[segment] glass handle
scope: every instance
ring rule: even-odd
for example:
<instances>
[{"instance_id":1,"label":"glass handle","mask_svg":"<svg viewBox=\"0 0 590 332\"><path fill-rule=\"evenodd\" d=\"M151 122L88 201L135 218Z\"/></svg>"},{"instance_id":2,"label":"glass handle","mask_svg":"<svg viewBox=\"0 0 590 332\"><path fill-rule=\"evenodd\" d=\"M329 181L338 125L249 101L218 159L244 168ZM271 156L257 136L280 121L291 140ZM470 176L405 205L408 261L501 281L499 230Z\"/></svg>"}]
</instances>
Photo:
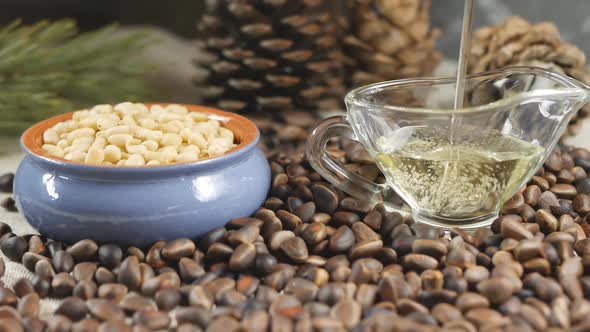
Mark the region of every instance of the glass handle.
<instances>
[{"instance_id":1,"label":"glass handle","mask_svg":"<svg viewBox=\"0 0 590 332\"><path fill-rule=\"evenodd\" d=\"M384 193L389 189L387 186L378 184L368 180L358 174L351 171L346 168L342 164L331 157L327 151L326 146L327 142L332 138L337 137L342 137L357 140L356 136L344 116L334 116L324 120L316 127L307 140L306 152L308 160L313 168L322 176L339 189L358 199L368 200L373 203L384 203L388 208L396 210L402 210L401 205L396 204L389 200L384 201Z\"/></svg>"}]
</instances>

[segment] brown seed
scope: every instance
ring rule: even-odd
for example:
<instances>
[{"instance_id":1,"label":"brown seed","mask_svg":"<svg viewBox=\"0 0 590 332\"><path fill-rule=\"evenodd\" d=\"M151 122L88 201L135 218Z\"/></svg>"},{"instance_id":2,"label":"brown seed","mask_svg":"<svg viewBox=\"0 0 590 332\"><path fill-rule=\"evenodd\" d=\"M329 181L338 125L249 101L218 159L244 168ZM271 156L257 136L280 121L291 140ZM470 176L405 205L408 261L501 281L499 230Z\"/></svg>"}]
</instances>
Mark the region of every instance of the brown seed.
<instances>
[{"instance_id":1,"label":"brown seed","mask_svg":"<svg viewBox=\"0 0 590 332\"><path fill-rule=\"evenodd\" d=\"M363 242L368 241L381 240L381 237L368 226L365 223L361 222L355 222L351 227L356 239L356 242Z\"/></svg>"},{"instance_id":2,"label":"brown seed","mask_svg":"<svg viewBox=\"0 0 590 332\"><path fill-rule=\"evenodd\" d=\"M477 308L469 311L465 313L465 318L471 322L475 325L481 327L485 325L489 325L501 323L503 318L500 313L495 310L487 308Z\"/></svg>"},{"instance_id":3,"label":"brown seed","mask_svg":"<svg viewBox=\"0 0 590 332\"><path fill-rule=\"evenodd\" d=\"M30 332L41 332L45 331L46 326L45 322L36 317L24 317L22 321L25 331ZM72 332L79 332L76 330L72 330ZM91 330L87 330L91 332L93 331ZM18 331L16 330L10 330L13 331Z\"/></svg>"},{"instance_id":4,"label":"brown seed","mask_svg":"<svg viewBox=\"0 0 590 332\"><path fill-rule=\"evenodd\" d=\"M339 201L337 195L333 191L329 189L325 186L320 184L315 184L311 186L311 190L313 194L316 205L318 212L322 212L330 214L333 214L338 206Z\"/></svg>"},{"instance_id":5,"label":"brown seed","mask_svg":"<svg viewBox=\"0 0 590 332\"><path fill-rule=\"evenodd\" d=\"M189 307L181 307L176 310L175 318L178 324L193 324L199 326L204 329L208 326L211 319L211 312L207 310L201 308Z\"/></svg>"},{"instance_id":6,"label":"brown seed","mask_svg":"<svg viewBox=\"0 0 590 332\"><path fill-rule=\"evenodd\" d=\"M534 185L529 185L526 189L523 195L525 203L531 206L533 206L537 205L537 203L541 194L541 190L539 186L532 184Z\"/></svg>"},{"instance_id":7,"label":"brown seed","mask_svg":"<svg viewBox=\"0 0 590 332\"><path fill-rule=\"evenodd\" d=\"M165 244L161 249L161 254L164 258L172 260L178 260L183 257L187 257L192 255L196 249L194 242L187 238L179 238Z\"/></svg>"},{"instance_id":8,"label":"brown seed","mask_svg":"<svg viewBox=\"0 0 590 332\"><path fill-rule=\"evenodd\" d=\"M191 290L189 294L188 300L190 305L194 307L200 307L204 309L210 309L214 304L213 300L207 291L203 287L199 286L194 286Z\"/></svg>"},{"instance_id":9,"label":"brown seed","mask_svg":"<svg viewBox=\"0 0 590 332\"><path fill-rule=\"evenodd\" d=\"M332 219L337 226L350 226L360 220L360 218L356 213L344 211L339 211L337 212L336 212L332 215Z\"/></svg>"},{"instance_id":10,"label":"brown seed","mask_svg":"<svg viewBox=\"0 0 590 332\"><path fill-rule=\"evenodd\" d=\"M147 298L134 294L126 294L119 304L122 309L129 314L133 313L137 311L146 310L152 310L157 308L154 303Z\"/></svg>"},{"instance_id":11,"label":"brown seed","mask_svg":"<svg viewBox=\"0 0 590 332\"><path fill-rule=\"evenodd\" d=\"M201 265L195 261L189 258L184 257L180 259L178 264L178 268L180 276L184 282L188 284L192 282L204 274L205 274L205 271Z\"/></svg>"},{"instance_id":12,"label":"brown seed","mask_svg":"<svg viewBox=\"0 0 590 332\"><path fill-rule=\"evenodd\" d=\"M270 318L268 313L262 310L252 310L247 312L246 312L244 317L242 321L242 325L249 331L267 331L270 322Z\"/></svg>"},{"instance_id":13,"label":"brown seed","mask_svg":"<svg viewBox=\"0 0 590 332\"><path fill-rule=\"evenodd\" d=\"M464 274L465 278L466 281L470 284L476 284L488 278L490 274L489 270L482 266L476 265L478 266L472 266L465 270Z\"/></svg>"},{"instance_id":14,"label":"brown seed","mask_svg":"<svg viewBox=\"0 0 590 332\"><path fill-rule=\"evenodd\" d=\"M548 210L544 209L539 209L541 210L537 210L535 217L536 221L539 225L542 232L549 233L556 231L558 227L558 221L556 217Z\"/></svg>"},{"instance_id":15,"label":"brown seed","mask_svg":"<svg viewBox=\"0 0 590 332\"><path fill-rule=\"evenodd\" d=\"M332 308L330 314L332 318L339 321L343 324L345 328L350 329L356 326L360 322L362 310L361 306L357 302L348 299L344 299L336 303Z\"/></svg>"},{"instance_id":16,"label":"brown seed","mask_svg":"<svg viewBox=\"0 0 590 332\"><path fill-rule=\"evenodd\" d=\"M98 289L98 297L110 300L115 303L120 302L127 293L128 289L126 285L114 283L110 283L101 285Z\"/></svg>"},{"instance_id":17,"label":"brown seed","mask_svg":"<svg viewBox=\"0 0 590 332\"><path fill-rule=\"evenodd\" d=\"M255 266L256 270L265 275L270 273L274 268L277 263L277 259L273 256L269 254L258 254L256 257L255 262Z\"/></svg>"},{"instance_id":18,"label":"brown seed","mask_svg":"<svg viewBox=\"0 0 590 332\"><path fill-rule=\"evenodd\" d=\"M101 321L114 320L125 320L125 314L121 308L116 304L104 299L91 299L85 302L92 316Z\"/></svg>"},{"instance_id":19,"label":"brown seed","mask_svg":"<svg viewBox=\"0 0 590 332\"><path fill-rule=\"evenodd\" d=\"M78 321L86 317L87 313L88 313L88 309L84 300L77 297L67 297L56 310L55 313L63 315L67 317L73 321Z\"/></svg>"},{"instance_id":20,"label":"brown seed","mask_svg":"<svg viewBox=\"0 0 590 332\"><path fill-rule=\"evenodd\" d=\"M302 221L297 215L284 210L280 210L276 212L276 216L281 220L284 229L292 230L303 222Z\"/></svg>"},{"instance_id":21,"label":"brown seed","mask_svg":"<svg viewBox=\"0 0 590 332\"><path fill-rule=\"evenodd\" d=\"M450 250L446 257L446 264L450 266L455 266L461 268L468 268L472 266L476 265L476 257L469 251L465 248L457 247L459 248L454 248Z\"/></svg>"},{"instance_id":22,"label":"brown seed","mask_svg":"<svg viewBox=\"0 0 590 332\"><path fill-rule=\"evenodd\" d=\"M370 201L354 199L356 198L347 197L340 202L340 206L344 209L350 211L365 214L370 212L373 206L374 205L369 202Z\"/></svg>"},{"instance_id":23,"label":"brown seed","mask_svg":"<svg viewBox=\"0 0 590 332\"><path fill-rule=\"evenodd\" d=\"M51 282L52 292L53 296L60 298L64 297L71 296L73 290L76 284L76 280L69 274L65 272L57 273Z\"/></svg>"},{"instance_id":24,"label":"brown seed","mask_svg":"<svg viewBox=\"0 0 590 332\"><path fill-rule=\"evenodd\" d=\"M535 209L528 205L525 205L519 215L525 223L530 223L534 222L535 213Z\"/></svg>"},{"instance_id":25,"label":"brown seed","mask_svg":"<svg viewBox=\"0 0 590 332\"><path fill-rule=\"evenodd\" d=\"M29 238L28 251L31 252L39 254L43 254L45 252L46 248L44 244L42 239L37 235L33 235Z\"/></svg>"},{"instance_id":26,"label":"brown seed","mask_svg":"<svg viewBox=\"0 0 590 332\"><path fill-rule=\"evenodd\" d=\"M301 234L301 236L306 243L311 246L316 244L322 241L326 238L327 234L326 227L323 223L314 222L309 224Z\"/></svg>"},{"instance_id":27,"label":"brown seed","mask_svg":"<svg viewBox=\"0 0 590 332\"><path fill-rule=\"evenodd\" d=\"M552 186L551 185L550 191L554 193L559 198L569 199L573 199L577 194L577 189L573 185L564 183L560 183Z\"/></svg>"},{"instance_id":28,"label":"brown seed","mask_svg":"<svg viewBox=\"0 0 590 332\"><path fill-rule=\"evenodd\" d=\"M4 238L0 241L0 249L4 255L13 261L20 262L23 256L27 251L28 247L28 243L23 237L19 236L12 236L14 237Z\"/></svg>"},{"instance_id":29,"label":"brown seed","mask_svg":"<svg viewBox=\"0 0 590 332\"><path fill-rule=\"evenodd\" d=\"M117 282L122 284L126 286L130 290L137 290L141 285L142 280L142 276L139 264L139 259L135 256L128 256L121 264L117 278Z\"/></svg>"},{"instance_id":30,"label":"brown seed","mask_svg":"<svg viewBox=\"0 0 590 332\"><path fill-rule=\"evenodd\" d=\"M487 298L479 294L471 292L466 292L461 294L457 297L456 304L457 308L463 312L466 312L472 309L479 308L486 308L490 306L490 303Z\"/></svg>"},{"instance_id":31,"label":"brown seed","mask_svg":"<svg viewBox=\"0 0 590 332\"><path fill-rule=\"evenodd\" d=\"M123 255L122 249L118 246L114 244L104 244L99 247L98 252L98 257L100 262L104 267L112 269L120 265ZM139 248L131 247L127 250L130 255L139 254L142 258L138 257L139 260L143 260L143 253Z\"/></svg>"},{"instance_id":32,"label":"brown seed","mask_svg":"<svg viewBox=\"0 0 590 332\"><path fill-rule=\"evenodd\" d=\"M46 321L47 323L47 331L49 332L53 332L70 331L72 326L72 324L71 320L66 317L62 315L53 315L50 319Z\"/></svg>"},{"instance_id":33,"label":"brown seed","mask_svg":"<svg viewBox=\"0 0 590 332\"><path fill-rule=\"evenodd\" d=\"M132 331L130 327L123 321L117 320L110 320L108 321L102 322L99 326L97 332L132 332ZM141 325L136 325L134 330L133 332L147 332L144 328L143 330Z\"/></svg>"},{"instance_id":34,"label":"brown seed","mask_svg":"<svg viewBox=\"0 0 590 332\"><path fill-rule=\"evenodd\" d=\"M307 247L303 239L299 237L290 237L281 243L280 247L283 252L292 260L297 263L302 263L306 261L309 256Z\"/></svg>"},{"instance_id":35,"label":"brown seed","mask_svg":"<svg viewBox=\"0 0 590 332\"><path fill-rule=\"evenodd\" d=\"M559 206L559 202L557 198L553 192L549 191L544 191L540 196L538 202L538 206L544 209L546 209L550 210L552 205L553 206Z\"/></svg>"},{"instance_id":36,"label":"brown seed","mask_svg":"<svg viewBox=\"0 0 590 332\"><path fill-rule=\"evenodd\" d=\"M456 321L462 318L461 312L454 306L450 304L446 303L440 303L432 307L431 312L434 318L441 323L444 324L448 322Z\"/></svg>"},{"instance_id":37,"label":"brown seed","mask_svg":"<svg viewBox=\"0 0 590 332\"><path fill-rule=\"evenodd\" d=\"M255 242L255 241L258 236L260 232L260 228L254 225L250 224L242 227L239 229L229 234L228 241L233 245L238 245L242 243L251 243Z\"/></svg>"},{"instance_id":38,"label":"brown seed","mask_svg":"<svg viewBox=\"0 0 590 332\"><path fill-rule=\"evenodd\" d=\"M161 255L161 250L166 244L166 242L162 241L158 241L151 247L146 256L146 263L152 267L153 268L161 268L167 265L167 264L163 259Z\"/></svg>"},{"instance_id":39,"label":"brown seed","mask_svg":"<svg viewBox=\"0 0 590 332\"><path fill-rule=\"evenodd\" d=\"M35 275L32 280L33 286L35 290L39 295L39 296L43 298L48 296L50 291L51 285L49 280L44 278L40 278L40 277Z\"/></svg>"},{"instance_id":40,"label":"brown seed","mask_svg":"<svg viewBox=\"0 0 590 332\"><path fill-rule=\"evenodd\" d=\"M539 176L534 176L531 181L531 183L538 186L542 191L546 191L549 190L549 183L543 177Z\"/></svg>"},{"instance_id":41,"label":"brown seed","mask_svg":"<svg viewBox=\"0 0 590 332\"><path fill-rule=\"evenodd\" d=\"M522 262L527 261L533 258L540 257L543 255L543 247L542 243L537 241L531 240L521 240L518 244L513 251L514 257L518 260ZM543 211L542 209L538 211Z\"/></svg>"},{"instance_id":42,"label":"brown seed","mask_svg":"<svg viewBox=\"0 0 590 332\"><path fill-rule=\"evenodd\" d=\"M35 275L39 276L40 278L47 279L51 279L55 276L55 272L49 260L40 260L36 263L35 268Z\"/></svg>"},{"instance_id":43,"label":"brown seed","mask_svg":"<svg viewBox=\"0 0 590 332\"><path fill-rule=\"evenodd\" d=\"M232 255L234 250L229 246L225 244L221 243L214 243L208 248L207 253L206 255L208 259L214 262L225 261L227 261L231 255Z\"/></svg>"},{"instance_id":44,"label":"brown seed","mask_svg":"<svg viewBox=\"0 0 590 332\"><path fill-rule=\"evenodd\" d=\"M18 303L17 309L19 314L24 317L38 317L40 310L40 298L38 294L33 292L28 294L21 298L21 299Z\"/></svg>"},{"instance_id":45,"label":"brown seed","mask_svg":"<svg viewBox=\"0 0 590 332\"><path fill-rule=\"evenodd\" d=\"M37 254L29 252L27 252L23 255L22 259L22 263L28 271L34 272L36 263L40 260L44 260L49 261L49 262L51 266L51 262L50 259L44 256ZM2 266L4 266L4 262L2 259Z\"/></svg>"},{"instance_id":46,"label":"brown seed","mask_svg":"<svg viewBox=\"0 0 590 332\"><path fill-rule=\"evenodd\" d=\"M340 226L337 230L329 239L329 248L332 252L337 253L345 252L349 250L353 246L355 242L355 237L353 231L347 226Z\"/></svg>"},{"instance_id":47,"label":"brown seed","mask_svg":"<svg viewBox=\"0 0 590 332\"><path fill-rule=\"evenodd\" d=\"M506 278L496 277L486 280L482 281L477 284L477 290L489 300L493 304L499 304L504 302L508 300L512 295L514 287L510 280Z\"/></svg>"},{"instance_id":48,"label":"brown seed","mask_svg":"<svg viewBox=\"0 0 590 332\"><path fill-rule=\"evenodd\" d=\"M412 316L416 317L416 314L428 314L429 310L421 304L415 301L410 299L405 298L397 301L396 307L397 311L400 315L407 316Z\"/></svg>"},{"instance_id":49,"label":"brown seed","mask_svg":"<svg viewBox=\"0 0 590 332\"><path fill-rule=\"evenodd\" d=\"M552 314L550 318L551 325L563 328L564 329L570 329L571 324L568 306L568 301L563 297L559 297L551 301Z\"/></svg>"},{"instance_id":50,"label":"brown seed","mask_svg":"<svg viewBox=\"0 0 590 332\"><path fill-rule=\"evenodd\" d=\"M314 300L319 290L317 285L311 281L301 278L294 278L289 280L287 284L284 289L285 293L293 294L299 301L304 302L309 302Z\"/></svg>"},{"instance_id":51,"label":"brown seed","mask_svg":"<svg viewBox=\"0 0 590 332\"><path fill-rule=\"evenodd\" d=\"M255 293L260 283L260 280L252 276L246 275L240 275L240 276L236 283L236 290L242 293L247 296L249 296Z\"/></svg>"},{"instance_id":52,"label":"brown seed","mask_svg":"<svg viewBox=\"0 0 590 332\"><path fill-rule=\"evenodd\" d=\"M14 292L17 297L21 298L30 293L36 292L35 291L32 282L28 278L24 277L19 279L14 283L12 287Z\"/></svg>"},{"instance_id":53,"label":"brown seed","mask_svg":"<svg viewBox=\"0 0 590 332\"><path fill-rule=\"evenodd\" d=\"M525 203L525 201L523 195L519 193L517 193L505 203L502 209L502 213L505 214L518 214L522 209Z\"/></svg>"},{"instance_id":54,"label":"brown seed","mask_svg":"<svg viewBox=\"0 0 590 332\"><path fill-rule=\"evenodd\" d=\"M501 234L506 238L513 238L517 240L528 239L532 238L533 234L525 228L520 220L520 217L516 218L507 218L507 216L503 216L501 222Z\"/></svg>"},{"instance_id":55,"label":"brown seed","mask_svg":"<svg viewBox=\"0 0 590 332\"><path fill-rule=\"evenodd\" d=\"M443 274L438 270L424 270L420 275L420 276L424 290L435 290L442 289L444 281Z\"/></svg>"},{"instance_id":56,"label":"brown seed","mask_svg":"<svg viewBox=\"0 0 590 332\"><path fill-rule=\"evenodd\" d=\"M314 202L306 202L301 205L294 210L293 213L297 216L298 216L300 220L307 223L310 219L315 213L316 211L316 207ZM303 186L302 188L308 188Z\"/></svg>"},{"instance_id":57,"label":"brown seed","mask_svg":"<svg viewBox=\"0 0 590 332\"><path fill-rule=\"evenodd\" d=\"M53 266L56 272L71 272L73 269L75 264L73 256L71 254L64 250L58 250L53 256Z\"/></svg>"},{"instance_id":58,"label":"brown seed","mask_svg":"<svg viewBox=\"0 0 590 332\"><path fill-rule=\"evenodd\" d=\"M78 242L73 245L67 249L67 252L71 254L76 262L87 261L93 259L96 255L98 251L98 245L94 241L89 239L85 239Z\"/></svg>"},{"instance_id":59,"label":"brown seed","mask_svg":"<svg viewBox=\"0 0 590 332\"><path fill-rule=\"evenodd\" d=\"M73 272L73 274L74 278L78 281L88 280L88 281L93 279L95 273L97 268L97 263L91 262L83 262L75 265Z\"/></svg>"},{"instance_id":60,"label":"brown seed","mask_svg":"<svg viewBox=\"0 0 590 332\"><path fill-rule=\"evenodd\" d=\"M350 248L349 256L353 259L364 257L371 257L378 253L383 247L383 241L379 240L369 240L357 243Z\"/></svg>"},{"instance_id":61,"label":"brown seed","mask_svg":"<svg viewBox=\"0 0 590 332\"><path fill-rule=\"evenodd\" d=\"M370 307L374 304L377 297L377 290L378 290L376 285L364 284L360 284L355 295L355 301L361 305L364 310Z\"/></svg>"},{"instance_id":62,"label":"brown seed","mask_svg":"<svg viewBox=\"0 0 590 332\"><path fill-rule=\"evenodd\" d=\"M428 255L437 259L447 254L448 250L446 244L438 240L422 239L416 239L412 244L412 252L416 253Z\"/></svg>"},{"instance_id":63,"label":"brown seed","mask_svg":"<svg viewBox=\"0 0 590 332\"><path fill-rule=\"evenodd\" d=\"M229 266L231 270L236 271L242 271L246 270L253 265L256 257L256 248L253 244L249 243L241 243L235 250L231 256L229 262Z\"/></svg>"},{"instance_id":64,"label":"brown seed","mask_svg":"<svg viewBox=\"0 0 590 332\"><path fill-rule=\"evenodd\" d=\"M138 311L133 315L133 320L135 324L139 324L144 325L151 330L159 330L166 329L170 323L170 319L167 313L153 310L144 310Z\"/></svg>"},{"instance_id":65,"label":"brown seed","mask_svg":"<svg viewBox=\"0 0 590 332\"><path fill-rule=\"evenodd\" d=\"M2 306L0 309L0 321L4 319L12 319L19 320L22 318L20 312L13 308L14 307L6 306Z\"/></svg>"},{"instance_id":66,"label":"brown seed","mask_svg":"<svg viewBox=\"0 0 590 332\"><path fill-rule=\"evenodd\" d=\"M376 231L379 231L381 228L383 218L382 214L378 211L374 210L369 213L364 217L363 222L371 228Z\"/></svg>"},{"instance_id":67,"label":"brown seed","mask_svg":"<svg viewBox=\"0 0 590 332\"><path fill-rule=\"evenodd\" d=\"M145 260L145 256L144 252L140 249L136 247L128 247L127 250L127 254L130 256L136 256L140 262L143 262Z\"/></svg>"},{"instance_id":68,"label":"brown seed","mask_svg":"<svg viewBox=\"0 0 590 332\"><path fill-rule=\"evenodd\" d=\"M162 311L169 311L175 308L179 304L181 299L181 295L179 291L175 289L164 289L157 292L156 293L154 298L158 307Z\"/></svg>"},{"instance_id":69,"label":"brown seed","mask_svg":"<svg viewBox=\"0 0 590 332\"><path fill-rule=\"evenodd\" d=\"M112 272L103 267L99 267L96 271L94 277L96 281L99 285L106 283L110 283L115 282L116 277L115 276Z\"/></svg>"},{"instance_id":70,"label":"brown seed","mask_svg":"<svg viewBox=\"0 0 590 332\"><path fill-rule=\"evenodd\" d=\"M94 282L90 281L80 281L74 288L72 294L77 297L82 298L80 299L87 300L93 298L96 294L97 290L97 286Z\"/></svg>"},{"instance_id":71,"label":"brown seed","mask_svg":"<svg viewBox=\"0 0 590 332\"><path fill-rule=\"evenodd\" d=\"M590 196L586 194L577 194L573 201L573 206L574 210L580 214L584 215L590 213Z\"/></svg>"},{"instance_id":72,"label":"brown seed","mask_svg":"<svg viewBox=\"0 0 590 332\"><path fill-rule=\"evenodd\" d=\"M272 251L277 251L279 250L282 243L286 240L292 237L295 237L295 235L292 231L288 231L282 230L284 231L279 231L271 235L269 246Z\"/></svg>"},{"instance_id":73,"label":"brown seed","mask_svg":"<svg viewBox=\"0 0 590 332\"><path fill-rule=\"evenodd\" d=\"M100 323L96 320L91 318L87 318L79 321L73 324L72 327L71 332L93 332L97 331L100 325Z\"/></svg>"}]
</instances>

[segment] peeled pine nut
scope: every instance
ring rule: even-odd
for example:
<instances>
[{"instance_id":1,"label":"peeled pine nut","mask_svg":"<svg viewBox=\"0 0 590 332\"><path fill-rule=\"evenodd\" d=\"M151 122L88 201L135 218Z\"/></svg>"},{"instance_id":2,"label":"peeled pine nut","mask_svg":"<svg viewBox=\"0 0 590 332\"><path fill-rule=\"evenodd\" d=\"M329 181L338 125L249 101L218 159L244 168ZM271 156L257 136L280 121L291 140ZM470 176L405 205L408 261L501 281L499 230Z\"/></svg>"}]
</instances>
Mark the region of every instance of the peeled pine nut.
<instances>
[{"instance_id":1,"label":"peeled pine nut","mask_svg":"<svg viewBox=\"0 0 590 332\"><path fill-rule=\"evenodd\" d=\"M58 134L55 130L47 129L43 134L43 141L48 144L57 144L59 140L59 138Z\"/></svg>"},{"instance_id":2,"label":"peeled pine nut","mask_svg":"<svg viewBox=\"0 0 590 332\"><path fill-rule=\"evenodd\" d=\"M115 134L114 135L110 135L107 139L110 144L116 145L121 147L126 145L127 141L133 139L132 135L126 134Z\"/></svg>"},{"instance_id":3,"label":"peeled pine nut","mask_svg":"<svg viewBox=\"0 0 590 332\"><path fill-rule=\"evenodd\" d=\"M141 144L145 146L146 146L147 150L151 151L155 151L158 149L159 145L156 141L152 140L147 140L141 143Z\"/></svg>"},{"instance_id":4,"label":"peeled pine nut","mask_svg":"<svg viewBox=\"0 0 590 332\"><path fill-rule=\"evenodd\" d=\"M91 147L88 151L83 162L95 164L99 164L103 162L105 158L105 154L103 149L101 148L95 147Z\"/></svg>"},{"instance_id":5,"label":"peeled pine nut","mask_svg":"<svg viewBox=\"0 0 590 332\"><path fill-rule=\"evenodd\" d=\"M137 154L131 154L125 163L126 166L143 166L145 165L145 161L143 157L141 155Z\"/></svg>"},{"instance_id":6,"label":"peeled pine nut","mask_svg":"<svg viewBox=\"0 0 590 332\"><path fill-rule=\"evenodd\" d=\"M77 162L83 162L87 153L80 151L72 151L74 152L67 153L64 157L64 159Z\"/></svg>"},{"instance_id":7,"label":"peeled pine nut","mask_svg":"<svg viewBox=\"0 0 590 332\"><path fill-rule=\"evenodd\" d=\"M117 163L120 159L121 161L121 151L119 147L114 145L107 145L104 149L104 160L114 163Z\"/></svg>"},{"instance_id":8,"label":"peeled pine nut","mask_svg":"<svg viewBox=\"0 0 590 332\"><path fill-rule=\"evenodd\" d=\"M161 140L160 139L160 144L164 146L177 146L181 144L182 143L182 139L179 135L171 133L165 133L164 135L163 133Z\"/></svg>"},{"instance_id":9,"label":"peeled pine nut","mask_svg":"<svg viewBox=\"0 0 590 332\"><path fill-rule=\"evenodd\" d=\"M115 105L97 105L88 110L77 111L73 114L72 119L57 123L43 133L44 151L49 155L75 161L81 161L98 165L136 166L145 165L161 165L177 162L188 162L222 154L235 146L233 132L221 126L221 122L204 113L190 112L183 105L149 106L126 102Z\"/></svg>"},{"instance_id":10,"label":"peeled pine nut","mask_svg":"<svg viewBox=\"0 0 590 332\"><path fill-rule=\"evenodd\" d=\"M44 144L42 147L43 150L47 153L51 155L56 157L63 158L65 154L65 153L62 149L57 146L49 144Z\"/></svg>"},{"instance_id":11,"label":"peeled pine nut","mask_svg":"<svg viewBox=\"0 0 590 332\"><path fill-rule=\"evenodd\" d=\"M95 132L96 131L92 128L82 128L71 131L67 136L68 141L72 142L73 141L77 138L87 136L94 136Z\"/></svg>"}]
</instances>

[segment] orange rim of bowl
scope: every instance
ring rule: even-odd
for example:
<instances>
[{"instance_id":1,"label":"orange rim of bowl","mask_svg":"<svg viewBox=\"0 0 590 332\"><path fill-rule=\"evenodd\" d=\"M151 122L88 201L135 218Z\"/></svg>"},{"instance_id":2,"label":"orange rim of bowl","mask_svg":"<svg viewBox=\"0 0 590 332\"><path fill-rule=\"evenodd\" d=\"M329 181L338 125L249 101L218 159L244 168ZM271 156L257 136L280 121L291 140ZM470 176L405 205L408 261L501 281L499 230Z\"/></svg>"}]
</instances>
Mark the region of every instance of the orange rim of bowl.
<instances>
[{"instance_id":1,"label":"orange rim of bowl","mask_svg":"<svg viewBox=\"0 0 590 332\"><path fill-rule=\"evenodd\" d=\"M232 131L234 135L234 141L237 145L233 148L220 155L200 159L196 161L188 162L180 162L163 165L143 166L125 166L94 164L67 160L47 154L42 148L43 144L43 133L48 129L61 122L71 119L74 112L64 113L44 120L33 125L22 134L21 139L22 145L32 153L38 156L49 159L74 164L98 167L124 167L129 168L161 167L188 164L194 164L203 161L225 156L239 150L254 143L258 136L258 130L255 124L247 118L238 114L200 105L168 103L143 103L148 107L155 105L160 105L164 106L173 104L182 106L187 108L189 112L199 112L207 114L213 119L221 122L222 126Z\"/></svg>"}]
</instances>

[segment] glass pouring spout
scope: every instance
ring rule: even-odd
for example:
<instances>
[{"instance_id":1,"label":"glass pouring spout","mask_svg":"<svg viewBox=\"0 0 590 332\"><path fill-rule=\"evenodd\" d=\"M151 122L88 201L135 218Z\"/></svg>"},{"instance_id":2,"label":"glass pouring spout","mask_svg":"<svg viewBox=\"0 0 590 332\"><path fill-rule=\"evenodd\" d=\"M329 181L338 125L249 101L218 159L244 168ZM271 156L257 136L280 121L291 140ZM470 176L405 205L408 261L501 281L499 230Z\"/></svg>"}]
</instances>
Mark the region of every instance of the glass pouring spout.
<instances>
[{"instance_id":1,"label":"glass pouring spout","mask_svg":"<svg viewBox=\"0 0 590 332\"><path fill-rule=\"evenodd\" d=\"M453 110L455 77L408 79L376 83L353 90L346 97L347 115L328 118L316 128L308 140L307 155L312 167L337 187L351 195L375 203L380 202L390 209L410 211L417 221L447 228L456 227L471 229L488 225L497 217L502 205L527 181L543 163L563 133L570 119L590 98L590 88L582 82L541 68L520 66L468 76L465 82L464 108ZM367 149L386 178L386 184L375 184L350 171L328 155L325 146L328 140L337 135L357 140Z\"/></svg>"}]
</instances>

